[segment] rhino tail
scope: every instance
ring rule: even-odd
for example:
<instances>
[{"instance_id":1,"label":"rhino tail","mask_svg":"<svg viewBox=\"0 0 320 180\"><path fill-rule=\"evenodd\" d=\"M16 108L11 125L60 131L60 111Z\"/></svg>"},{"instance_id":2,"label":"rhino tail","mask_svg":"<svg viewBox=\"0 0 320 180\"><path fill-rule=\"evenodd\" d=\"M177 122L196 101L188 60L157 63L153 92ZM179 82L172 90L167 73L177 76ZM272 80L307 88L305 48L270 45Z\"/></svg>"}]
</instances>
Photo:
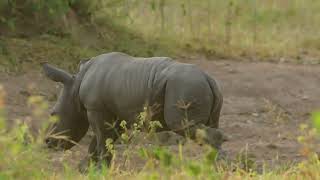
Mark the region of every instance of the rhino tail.
<instances>
[{"instance_id":1,"label":"rhino tail","mask_svg":"<svg viewBox=\"0 0 320 180\"><path fill-rule=\"evenodd\" d=\"M222 107L223 101L223 97L219 86L218 83L207 74L205 72L205 74L213 95L213 104L211 108L211 111L208 123L206 124L210 127L215 128L219 128L219 120Z\"/></svg>"}]
</instances>

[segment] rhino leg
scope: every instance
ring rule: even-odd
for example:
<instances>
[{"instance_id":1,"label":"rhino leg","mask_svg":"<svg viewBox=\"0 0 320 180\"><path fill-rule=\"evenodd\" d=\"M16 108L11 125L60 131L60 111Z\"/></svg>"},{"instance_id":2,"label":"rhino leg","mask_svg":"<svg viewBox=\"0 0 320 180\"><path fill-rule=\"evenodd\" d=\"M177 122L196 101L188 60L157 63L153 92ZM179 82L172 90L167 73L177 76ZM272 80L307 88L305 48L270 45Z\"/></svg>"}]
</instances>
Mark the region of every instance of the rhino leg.
<instances>
[{"instance_id":1,"label":"rhino leg","mask_svg":"<svg viewBox=\"0 0 320 180\"><path fill-rule=\"evenodd\" d=\"M167 85L165 93L164 116L165 121L168 128L177 133L181 135L186 136L199 142L207 144L215 148L216 149L220 149L224 137L221 131L216 128L208 127L207 125L211 119L212 109L214 98L211 89L206 80L202 81L193 81L179 80L174 79L167 82ZM198 132L200 132L200 136L197 137ZM198 138L202 138L201 140Z\"/></svg>"},{"instance_id":2,"label":"rhino leg","mask_svg":"<svg viewBox=\"0 0 320 180\"><path fill-rule=\"evenodd\" d=\"M97 161L97 148L96 150L97 146L97 139L95 135L94 137L92 137L91 143L90 143L88 151L89 157L95 161Z\"/></svg>"},{"instance_id":3,"label":"rhino leg","mask_svg":"<svg viewBox=\"0 0 320 180\"><path fill-rule=\"evenodd\" d=\"M110 137L114 142L118 135L117 131L113 129L109 130L111 127L108 126L108 124L113 124L108 122L115 120L115 116L113 114L109 113L104 113L97 111L88 111L87 113L89 122L92 128L95 135L90 145L89 150L90 156L89 154L90 159L97 163L98 167L102 165L102 163L106 163L108 165L110 164L112 157L112 156L111 152L108 152L106 146L106 139Z\"/></svg>"},{"instance_id":4,"label":"rhino leg","mask_svg":"<svg viewBox=\"0 0 320 180\"><path fill-rule=\"evenodd\" d=\"M88 151L88 156L87 156L81 160L78 166L79 171L82 173L86 173L90 164L90 162L96 162L98 161L97 156L97 148L96 150L97 144L97 140L95 135L91 140Z\"/></svg>"},{"instance_id":5,"label":"rhino leg","mask_svg":"<svg viewBox=\"0 0 320 180\"><path fill-rule=\"evenodd\" d=\"M184 135L186 129L201 124L206 124L209 120L211 112L211 108L213 100L213 96L210 87L206 81L188 81L182 78L175 78L168 81L165 92L164 109L164 119L168 127L172 130Z\"/></svg>"}]
</instances>

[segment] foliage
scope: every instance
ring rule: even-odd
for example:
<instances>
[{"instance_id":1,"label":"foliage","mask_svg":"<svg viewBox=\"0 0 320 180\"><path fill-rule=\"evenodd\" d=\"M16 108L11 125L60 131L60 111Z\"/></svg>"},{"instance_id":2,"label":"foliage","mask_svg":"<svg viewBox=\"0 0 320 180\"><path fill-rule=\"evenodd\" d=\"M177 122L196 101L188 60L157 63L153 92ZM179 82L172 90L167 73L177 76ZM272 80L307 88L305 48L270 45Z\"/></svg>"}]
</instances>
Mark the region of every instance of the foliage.
<instances>
[{"instance_id":1,"label":"foliage","mask_svg":"<svg viewBox=\"0 0 320 180\"><path fill-rule=\"evenodd\" d=\"M297 0L290 2L286 0L271 1L267 0L229 0L225 1L217 0L201 0L197 1L183 0L173 0L169 1L155 0L151 1L145 0L127 0L128 5L119 7L115 9L111 6L106 7L106 12L109 12L113 19L128 25L126 26L132 30L143 33L149 39L156 39L171 46L175 45L184 53L191 51L215 57L226 58L270 60L281 61L289 61L314 63L318 63L319 51L320 47L318 42L320 35L318 31L320 25L319 17L320 1L308 0Z\"/></svg>"},{"instance_id":2,"label":"foliage","mask_svg":"<svg viewBox=\"0 0 320 180\"><path fill-rule=\"evenodd\" d=\"M42 144L43 132L38 136L31 136L26 123L20 123L10 130L6 130L4 114L1 114L0 123L0 179L96 179L124 179L128 178L133 179L226 179L316 179L320 178L320 174L318 170L320 167L320 161L318 155L313 153L308 155L308 160L303 161L298 164L279 171L271 171L265 170L262 172L257 172L254 168L249 171L238 166L233 166L221 164L216 162L216 151L209 149L202 159L196 160L190 160L180 151L178 156L166 148L157 146L148 148L144 147L140 147L140 155L147 161L142 170L138 171L134 170L123 170L113 163L110 168L104 166L98 169L91 165L87 174L81 174L66 161L66 158L70 152L66 151L62 157L56 157L58 155L45 149ZM28 103L32 109L33 119L39 116L43 117L43 113L47 107L46 103L41 97L30 97ZM2 113L5 109L5 101L4 103L5 94L3 88L0 88L0 108ZM118 149L112 145L113 141L108 141L108 148L116 153ZM124 120L121 126L129 133ZM147 120L140 120L139 127L142 128L142 124ZM145 113L139 117L149 117ZM133 150L132 146L127 146L128 149ZM301 129L306 129L305 124ZM179 149L184 148L181 144ZM56 159L59 159L58 164Z\"/></svg>"},{"instance_id":3,"label":"foliage","mask_svg":"<svg viewBox=\"0 0 320 180\"><path fill-rule=\"evenodd\" d=\"M59 18L66 14L69 9L69 1L59 0L47 0L49 1L38 0L34 1L30 0L9 0L7 1L1 1L0 10L0 15L1 23L2 27L8 27L12 31L16 30L16 26L21 24L26 25L31 25L30 21L34 24L38 23L42 20L46 19L49 23L53 23L54 18ZM42 22L45 26L50 25L46 22Z\"/></svg>"},{"instance_id":4,"label":"foliage","mask_svg":"<svg viewBox=\"0 0 320 180\"><path fill-rule=\"evenodd\" d=\"M30 47L39 36L51 36L50 39L42 39L44 43L52 44L57 43L69 51L59 51L53 50L61 56L54 61L67 62L75 66L80 59L110 51L121 51L137 56L179 56L186 57L194 53L199 53L208 57L262 60L271 60L279 62L292 61L298 63L319 63L320 48L319 39L319 13L320 5L319 1L307 0L308 1L296 0L290 3L285 0L273 1L241 0L237 1L203 0L198 1L182 0L151 0L65 0L9 0L0 2L0 36L0 59L4 55L5 62L4 66L11 66L17 71L21 70L19 65L23 58L17 57L15 53L25 52L25 48L20 46L16 52L10 53L10 46L7 42L8 35L12 35L20 41L30 42ZM44 45L36 49L47 58L53 58L48 52ZM32 62L41 60L33 57Z\"/></svg>"},{"instance_id":5,"label":"foliage","mask_svg":"<svg viewBox=\"0 0 320 180\"><path fill-rule=\"evenodd\" d=\"M102 3L97 0L90 1L92 0L2 0L0 3L0 26L3 28L10 28L6 31L19 31L21 34L20 28L24 27L25 30L30 31L56 33L65 33L66 28L68 28L68 21L74 21L79 18L84 19L89 19L92 13L100 8ZM26 27L31 29L25 29Z\"/></svg>"},{"instance_id":6,"label":"foliage","mask_svg":"<svg viewBox=\"0 0 320 180\"><path fill-rule=\"evenodd\" d=\"M320 112L315 112L312 117L313 121L313 124L315 128L316 128L319 133L320 133Z\"/></svg>"},{"instance_id":7,"label":"foliage","mask_svg":"<svg viewBox=\"0 0 320 180\"><path fill-rule=\"evenodd\" d=\"M73 72L75 72L78 64L80 60L89 58L99 55L97 54L107 53L113 51L118 51L127 53L136 56L156 56L162 54L166 54L167 50L154 42L148 42L133 33L132 33L115 25L109 28L107 32L102 32L106 37L100 37L95 34L91 34L89 37L79 38L82 34L74 34L75 37L58 37L54 35L46 34L29 38L9 37L0 37L0 72L18 72L40 68L39 62L49 62L60 66ZM3 53L1 53L1 43L3 48ZM109 36L109 34L113 34L113 36Z\"/></svg>"}]
</instances>

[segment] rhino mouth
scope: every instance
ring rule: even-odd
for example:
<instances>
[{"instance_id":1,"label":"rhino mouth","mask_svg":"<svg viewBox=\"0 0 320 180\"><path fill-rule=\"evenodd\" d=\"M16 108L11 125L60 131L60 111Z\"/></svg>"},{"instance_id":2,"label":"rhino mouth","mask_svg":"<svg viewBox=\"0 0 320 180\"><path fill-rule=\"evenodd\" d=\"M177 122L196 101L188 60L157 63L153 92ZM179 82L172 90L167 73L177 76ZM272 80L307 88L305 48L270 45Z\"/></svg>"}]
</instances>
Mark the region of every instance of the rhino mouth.
<instances>
[{"instance_id":1,"label":"rhino mouth","mask_svg":"<svg viewBox=\"0 0 320 180\"><path fill-rule=\"evenodd\" d=\"M67 131L57 133L54 133L57 131L56 126L57 128L57 124L53 124L48 130L48 132L47 136L44 140L44 141L48 148L58 150L67 150L74 146L76 144L65 135L69 132Z\"/></svg>"},{"instance_id":2,"label":"rhino mouth","mask_svg":"<svg viewBox=\"0 0 320 180\"><path fill-rule=\"evenodd\" d=\"M68 139L66 135L67 131L59 132L58 127L58 123L56 122L49 125L46 130L46 136L44 140L45 145L46 143L47 148L51 149L60 150L71 148L67 140Z\"/></svg>"},{"instance_id":3,"label":"rhino mouth","mask_svg":"<svg viewBox=\"0 0 320 180\"><path fill-rule=\"evenodd\" d=\"M63 139L58 139L50 137L49 137L45 139L45 143L49 149L60 150L67 150L71 148L76 144L71 141Z\"/></svg>"}]
</instances>

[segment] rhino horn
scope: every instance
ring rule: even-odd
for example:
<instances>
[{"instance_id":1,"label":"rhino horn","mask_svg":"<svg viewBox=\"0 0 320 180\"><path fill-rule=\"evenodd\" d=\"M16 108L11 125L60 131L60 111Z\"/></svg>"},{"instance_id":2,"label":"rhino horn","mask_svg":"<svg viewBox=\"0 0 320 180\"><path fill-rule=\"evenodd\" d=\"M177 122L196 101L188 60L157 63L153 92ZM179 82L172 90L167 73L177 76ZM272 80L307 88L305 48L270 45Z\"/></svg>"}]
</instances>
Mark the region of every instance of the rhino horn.
<instances>
[{"instance_id":1,"label":"rhino horn","mask_svg":"<svg viewBox=\"0 0 320 180\"><path fill-rule=\"evenodd\" d=\"M67 84L73 80L72 75L67 72L66 72L63 70L55 67L47 63L42 63L43 70L47 77L56 82L60 82L64 84Z\"/></svg>"}]
</instances>

